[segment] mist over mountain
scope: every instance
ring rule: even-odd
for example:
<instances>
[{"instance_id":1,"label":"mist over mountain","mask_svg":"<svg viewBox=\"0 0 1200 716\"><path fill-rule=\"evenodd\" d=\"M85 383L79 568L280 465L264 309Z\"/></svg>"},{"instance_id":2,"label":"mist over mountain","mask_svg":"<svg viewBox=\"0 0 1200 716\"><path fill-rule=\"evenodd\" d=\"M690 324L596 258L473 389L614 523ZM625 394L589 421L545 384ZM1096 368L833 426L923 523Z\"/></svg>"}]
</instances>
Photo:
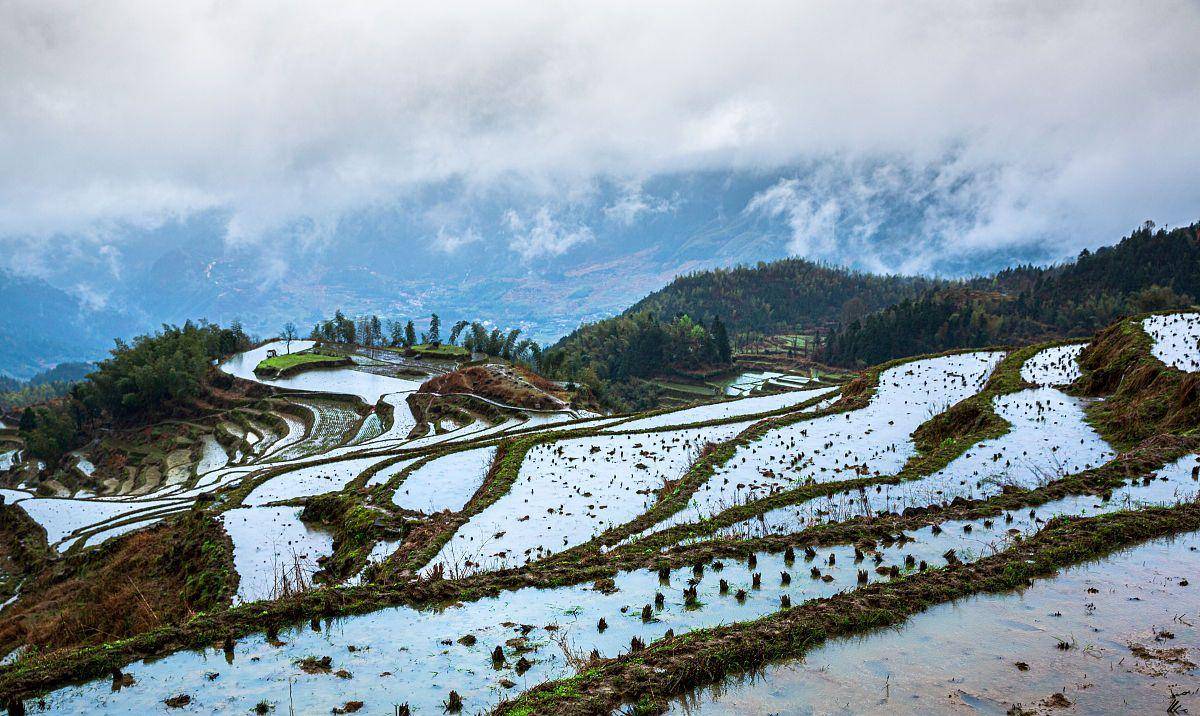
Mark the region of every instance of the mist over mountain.
<instances>
[{"instance_id":1,"label":"mist over mountain","mask_svg":"<svg viewBox=\"0 0 1200 716\"><path fill-rule=\"evenodd\" d=\"M138 324L128 316L114 310L89 307L74 296L37 279L23 278L0 270L0 304L5 308L0 313L0 373L22 378L28 378L61 363L101 355L112 346L114 337L126 334Z\"/></svg>"},{"instance_id":2,"label":"mist over mountain","mask_svg":"<svg viewBox=\"0 0 1200 716\"><path fill-rule=\"evenodd\" d=\"M323 6L210 8L188 3L108 8L17 2L0 9L5 72L0 74L0 266L64 293L93 327L128 336L164 321L241 319L254 333L271 334L287 319L303 325L335 310L403 317L430 313L510 324L547 343L587 321L619 312L682 273L791 256L872 273L960 277L1018 264L1064 261L1150 218L1170 226L1193 221L1200 196L1194 166L1200 143L1196 4L1178 0L1154 7L1057 5L994 7L951 6L940 12L835 7L707 5L682 20L675 13L636 6L617 13L590 7L527 9L364 6L333 13ZM86 334L63 356L53 343L75 329L66 321L0 361L0 371L25 372L53 360L94 358ZM847 44L850 29L871 42Z\"/></svg>"},{"instance_id":3,"label":"mist over mountain","mask_svg":"<svg viewBox=\"0 0 1200 716\"><path fill-rule=\"evenodd\" d=\"M584 322L614 315L682 274L815 253L830 264L871 271L914 270L950 276L999 268L1016 262L1046 261L1078 243L1091 244L1080 236L1056 249L1034 242L1013 251L964 256L943 252L937 244L950 238L929 232L930 198L881 190L857 209L836 212L818 232L846 238L820 251L797 245L814 237L797 230L794 216L779 208L779 191L790 192L801 182L799 170L768 173L709 173L667 177L645 183L636 189L606 184L559 211L508 194L462 207L461 188L451 187L385 208L355 213L326 228L299 221L266 240L238 246L226 240L232 216L217 209L151 228L119 227L104 242L56 256L10 249L9 262L32 275L25 280L59 296L88 326L36 324L23 330L37 339L23 345L9 332L10 350L0 360L0 370L23 377L49 361L94 359L117 337L187 320L242 321L251 332L272 336L288 320L306 327L340 308L352 314L372 313L390 317L421 317L432 312L520 327L541 342L552 342ZM930 247L924 254L908 250L916 242ZM855 243L872 248L855 253ZM60 244L79 246L68 236Z\"/></svg>"}]
</instances>

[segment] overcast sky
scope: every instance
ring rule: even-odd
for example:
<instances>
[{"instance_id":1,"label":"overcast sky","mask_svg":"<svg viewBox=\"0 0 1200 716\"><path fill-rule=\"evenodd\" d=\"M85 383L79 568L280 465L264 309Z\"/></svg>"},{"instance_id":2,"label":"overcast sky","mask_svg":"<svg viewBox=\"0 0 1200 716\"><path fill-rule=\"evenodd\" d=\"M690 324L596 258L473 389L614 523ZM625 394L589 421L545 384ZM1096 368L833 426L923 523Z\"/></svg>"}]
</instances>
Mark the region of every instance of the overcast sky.
<instances>
[{"instance_id":1,"label":"overcast sky","mask_svg":"<svg viewBox=\"0 0 1200 716\"><path fill-rule=\"evenodd\" d=\"M796 253L821 257L871 250L871 227L887 218L868 214L876 192L914 191L929 213L923 230L941 236L929 250L971 255L1072 232L1074 242L1109 243L1144 218L1179 224L1200 218L1200 6L1197 2L863 3L632 2L421 4L409 3L0 0L0 242L36 243L48 235L111 232L124 225L149 225L215 207L230 212L227 242L253 243L272 229L300 218L322 222L411 195L425 185L450 180L488 197L512 191L525 199L495 228L555 248L593 238L587 226L558 227L552 208L586 200L598 179L631 187L612 212L633 221L665 200L639 193L642 180L667 173L808 167L803 174L765 188L744 209L788 222ZM472 231L438 233L448 248L482 239ZM833 228L846 216L859 219L850 232Z\"/></svg>"}]
</instances>

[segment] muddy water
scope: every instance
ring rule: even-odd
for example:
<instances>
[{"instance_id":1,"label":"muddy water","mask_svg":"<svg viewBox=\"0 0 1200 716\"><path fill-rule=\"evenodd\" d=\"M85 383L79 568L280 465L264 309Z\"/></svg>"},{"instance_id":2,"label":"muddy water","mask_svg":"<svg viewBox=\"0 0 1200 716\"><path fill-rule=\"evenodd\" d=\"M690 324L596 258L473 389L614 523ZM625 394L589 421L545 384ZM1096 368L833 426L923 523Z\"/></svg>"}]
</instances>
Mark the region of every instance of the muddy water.
<instances>
[{"instance_id":1,"label":"muddy water","mask_svg":"<svg viewBox=\"0 0 1200 716\"><path fill-rule=\"evenodd\" d=\"M1192 534L1179 538L1152 542L1096 563L1067 570L1055 579L1040 581L1023 593L980 596L931 609L895 631L837 640L796 661L771 666L757 674L738 677L688 696L673 704L672 714L765 714L958 713L1007 714L1016 705L1030 712L1098 713L1167 712L1176 698L1182 713L1200 708L1200 617L1200 534Z\"/></svg>"}]
</instances>

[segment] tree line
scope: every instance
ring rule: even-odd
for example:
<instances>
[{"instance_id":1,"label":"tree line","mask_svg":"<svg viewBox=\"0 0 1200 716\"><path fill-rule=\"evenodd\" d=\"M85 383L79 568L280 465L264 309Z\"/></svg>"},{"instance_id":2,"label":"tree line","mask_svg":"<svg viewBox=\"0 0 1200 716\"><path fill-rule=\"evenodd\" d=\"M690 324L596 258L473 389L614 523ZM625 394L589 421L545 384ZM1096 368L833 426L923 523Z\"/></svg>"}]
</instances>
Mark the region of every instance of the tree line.
<instances>
[{"instance_id":1,"label":"tree line","mask_svg":"<svg viewBox=\"0 0 1200 716\"><path fill-rule=\"evenodd\" d=\"M862 367L905 356L949 350L1089 335L1120 317L1150 311L1190 306L1200 293L1200 223L1167 231L1148 222L1115 245L1081 253L1075 261L1052 267L1019 266L988 276L952 283L839 326L826 339L817 357L829 364Z\"/></svg>"},{"instance_id":2,"label":"tree line","mask_svg":"<svg viewBox=\"0 0 1200 716\"><path fill-rule=\"evenodd\" d=\"M100 362L86 378L72 385L66 395L52 402L24 409L18 429L30 453L54 464L66 453L86 443L99 427L137 425L187 409L192 401L203 395L205 377L215 360L249 348L252 340L236 321L228 329L205 322L194 323L190 321L181 326L164 325L159 332L139 336L128 342L117 339L108 359Z\"/></svg>"},{"instance_id":3,"label":"tree line","mask_svg":"<svg viewBox=\"0 0 1200 716\"><path fill-rule=\"evenodd\" d=\"M5 375L0 375L0 413L9 412L66 395L73 384L81 380L95 368L94 364L82 362L65 362L37 374L25 382Z\"/></svg>"},{"instance_id":4,"label":"tree line","mask_svg":"<svg viewBox=\"0 0 1200 716\"><path fill-rule=\"evenodd\" d=\"M695 317L721 316L729 333L740 342L759 337L855 320L877 310L943 285L943 281L921 277L870 274L826 265L799 258L789 258L772 262L760 262L755 265L698 272L679 277L662 289L648 295L624 312L623 317L648 311L664 322L685 314Z\"/></svg>"},{"instance_id":5,"label":"tree line","mask_svg":"<svg viewBox=\"0 0 1200 716\"><path fill-rule=\"evenodd\" d=\"M401 348L426 347L444 345L459 346L472 353L481 353L500 358L527 363L536 370L540 367L543 349L535 340L521 337L523 329L490 327L479 321L460 320L453 324L443 338L441 319L437 313L432 313L427 330L418 332L413 320L381 320L376 314L349 318L339 308L332 318L318 322L308 336L313 340L363 346L368 348L381 347ZM281 335L286 340L294 340L296 336L295 324L287 323Z\"/></svg>"},{"instance_id":6,"label":"tree line","mask_svg":"<svg viewBox=\"0 0 1200 716\"><path fill-rule=\"evenodd\" d=\"M582 326L545 352L542 372L550 377L585 383L609 406L624 409L646 407L655 401L654 389L642 383L639 379L676 374L696 374L727 368L732 362L732 351L727 326L720 317L714 316L706 322L683 314L663 321L653 311L645 310Z\"/></svg>"}]
</instances>

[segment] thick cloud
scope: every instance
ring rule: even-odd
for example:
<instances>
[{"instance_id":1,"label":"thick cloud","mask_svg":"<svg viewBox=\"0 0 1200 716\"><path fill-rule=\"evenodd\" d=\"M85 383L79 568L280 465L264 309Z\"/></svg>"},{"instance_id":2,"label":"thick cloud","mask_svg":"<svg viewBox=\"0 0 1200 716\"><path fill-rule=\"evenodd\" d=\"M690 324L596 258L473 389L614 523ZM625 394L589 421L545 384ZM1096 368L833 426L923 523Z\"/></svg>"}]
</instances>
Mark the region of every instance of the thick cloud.
<instances>
[{"instance_id":1,"label":"thick cloud","mask_svg":"<svg viewBox=\"0 0 1200 716\"><path fill-rule=\"evenodd\" d=\"M471 192L523 197L505 227L431 226L447 251L491 233L520 253L562 251L594 236L543 207L591 200L590 185L599 178L636 187L607 214L619 223L670 210L669 197L645 197L636 188L644 178L695 171L806 169L796 178L765 189L746 210L777 217L792 227L794 250L827 258L874 251L872 227L886 220L875 197L906 194L927 211L918 225L930 254L987 252L1072 233L1071 245L1107 241L1147 216L1174 223L1195 219L1200 202L1200 4L1186 0L1140 3L594 3L480 3L472 8L403 3L57 2L13 0L0 6L0 236L29 238L64 233L94 237L127 223L146 225L215 208L232 216L226 239L241 244L301 219L317 241L336 235L337 216L393 202L434 183L451 181ZM885 247L874 260L880 268L923 268L931 257L889 257Z\"/></svg>"}]
</instances>

